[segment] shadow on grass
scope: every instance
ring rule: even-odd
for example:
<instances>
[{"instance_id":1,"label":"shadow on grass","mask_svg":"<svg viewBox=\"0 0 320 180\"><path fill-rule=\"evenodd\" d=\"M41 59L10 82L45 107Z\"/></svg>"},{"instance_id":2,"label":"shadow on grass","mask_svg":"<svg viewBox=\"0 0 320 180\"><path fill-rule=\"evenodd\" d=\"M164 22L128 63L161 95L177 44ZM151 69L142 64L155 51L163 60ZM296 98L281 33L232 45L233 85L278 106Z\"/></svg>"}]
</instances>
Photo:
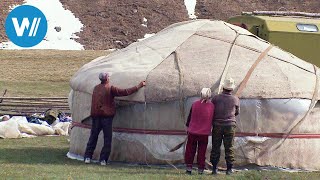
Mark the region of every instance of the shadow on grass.
<instances>
[{"instance_id":1,"label":"shadow on grass","mask_svg":"<svg viewBox=\"0 0 320 180\"><path fill-rule=\"evenodd\" d=\"M81 162L68 159L66 156L67 151L68 153L68 149L46 148L48 147L29 147L23 148L24 147L15 149L8 148L0 149L0 163L5 163L36 164L78 164Z\"/></svg>"}]
</instances>

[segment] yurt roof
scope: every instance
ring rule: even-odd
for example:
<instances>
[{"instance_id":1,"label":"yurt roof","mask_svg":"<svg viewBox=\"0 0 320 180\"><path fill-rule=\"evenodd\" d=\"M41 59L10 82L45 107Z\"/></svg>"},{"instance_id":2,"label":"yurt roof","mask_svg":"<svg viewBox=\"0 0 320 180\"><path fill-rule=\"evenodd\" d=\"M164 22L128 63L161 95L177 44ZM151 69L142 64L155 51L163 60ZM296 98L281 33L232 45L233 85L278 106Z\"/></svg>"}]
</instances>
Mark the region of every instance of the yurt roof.
<instances>
[{"instance_id":1,"label":"yurt roof","mask_svg":"<svg viewBox=\"0 0 320 180\"><path fill-rule=\"evenodd\" d=\"M235 78L237 89L259 57L270 47L269 43L253 35L246 30L222 21L210 20L192 20L171 25L148 39L132 44L126 48L115 52L105 57L100 57L85 65L71 78L71 86L74 91L91 94L95 85L99 83L98 74L102 72L111 72L111 84L121 88L128 88L136 85L141 81L146 80L147 86L134 95L120 98L121 100L143 102L159 102L178 99L182 96L196 96L202 87L209 87L217 94L221 78L230 77ZM316 88L316 67L277 47L272 47L261 60L252 73L239 98L295 98L312 99Z\"/></svg>"}]
</instances>

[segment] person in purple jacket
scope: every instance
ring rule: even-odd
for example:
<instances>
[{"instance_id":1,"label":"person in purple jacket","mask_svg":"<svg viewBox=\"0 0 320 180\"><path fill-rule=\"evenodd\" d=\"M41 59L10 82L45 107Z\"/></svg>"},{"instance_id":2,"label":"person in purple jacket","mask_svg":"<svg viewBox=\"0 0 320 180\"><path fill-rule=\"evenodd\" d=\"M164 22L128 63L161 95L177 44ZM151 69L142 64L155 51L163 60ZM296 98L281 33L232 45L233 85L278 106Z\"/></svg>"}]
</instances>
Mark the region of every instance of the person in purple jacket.
<instances>
[{"instance_id":1,"label":"person in purple jacket","mask_svg":"<svg viewBox=\"0 0 320 180\"><path fill-rule=\"evenodd\" d=\"M186 173L191 175L195 153L197 152L198 173L202 175L205 167L205 157L208 141L208 137L211 132L212 121L214 112L214 104L210 101L211 93L210 88L203 88L200 93L201 99L193 103L188 118L186 125L188 127L187 130L188 135L186 149L185 153Z\"/></svg>"},{"instance_id":2,"label":"person in purple jacket","mask_svg":"<svg viewBox=\"0 0 320 180\"><path fill-rule=\"evenodd\" d=\"M236 116L239 115L240 109L240 102L237 96L232 95L232 91L234 90L235 86L235 82L231 77L225 80L223 87L223 93L216 95L212 98L212 102L215 106L215 110L213 119L212 132L212 149L210 159L213 166L212 170L212 174L218 174L217 166L220 158L221 147L222 141L224 146L225 152L225 157L227 168L226 174L228 175L232 174L233 170L232 170L235 159L234 156L234 147L233 147L236 128Z\"/></svg>"}]
</instances>

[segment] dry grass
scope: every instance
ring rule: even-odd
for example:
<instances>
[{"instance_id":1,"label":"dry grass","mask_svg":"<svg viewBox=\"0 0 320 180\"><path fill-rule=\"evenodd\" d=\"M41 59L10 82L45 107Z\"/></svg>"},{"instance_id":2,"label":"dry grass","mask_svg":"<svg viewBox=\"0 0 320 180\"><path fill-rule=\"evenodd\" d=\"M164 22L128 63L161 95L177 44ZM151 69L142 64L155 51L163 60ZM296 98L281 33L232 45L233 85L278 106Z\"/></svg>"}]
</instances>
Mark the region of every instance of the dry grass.
<instances>
[{"instance_id":1,"label":"dry grass","mask_svg":"<svg viewBox=\"0 0 320 180\"><path fill-rule=\"evenodd\" d=\"M61 96L66 97L70 91L69 80L76 71L85 64L98 57L109 54L107 51L69 51L47 50L1 50L0 53L0 93L7 89L7 96L19 96L23 97L30 96Z\"/></svg>"}]
</instances>

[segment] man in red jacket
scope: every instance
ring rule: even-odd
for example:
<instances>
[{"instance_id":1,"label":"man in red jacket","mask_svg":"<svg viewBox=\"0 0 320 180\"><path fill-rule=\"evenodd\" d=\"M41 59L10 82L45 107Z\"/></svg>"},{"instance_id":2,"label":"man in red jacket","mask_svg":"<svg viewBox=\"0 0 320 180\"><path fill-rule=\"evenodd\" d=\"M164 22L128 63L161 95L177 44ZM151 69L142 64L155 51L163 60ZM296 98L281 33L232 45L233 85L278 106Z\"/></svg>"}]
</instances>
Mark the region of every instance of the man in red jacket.
<instances>
[{"instance_id":1,"label":"man in red jacket","mask_svg":"<svg viewBox=\"0 0 320 180\"><path fill-rule=\"evenodd\" d=\"M112 123L116 110L115 106L114 97L119 96L127 96L132 94L136 92L145 85L145 81L143 81L138 85L131 88L125 89L121 89L116 87L109 84L109 73L100 73L99 76L101 83L95 86L92 96L91 114L92 120L92 127L89 140L88 141L87 146L84 157L85 163L90 163L92 156L97 144L98 136L101 130L103 130L104 138L104 145L101 151L100 156L100 161L101 165L106 165L111 151L112 135Z\"/></svg>"}]
</instances>

